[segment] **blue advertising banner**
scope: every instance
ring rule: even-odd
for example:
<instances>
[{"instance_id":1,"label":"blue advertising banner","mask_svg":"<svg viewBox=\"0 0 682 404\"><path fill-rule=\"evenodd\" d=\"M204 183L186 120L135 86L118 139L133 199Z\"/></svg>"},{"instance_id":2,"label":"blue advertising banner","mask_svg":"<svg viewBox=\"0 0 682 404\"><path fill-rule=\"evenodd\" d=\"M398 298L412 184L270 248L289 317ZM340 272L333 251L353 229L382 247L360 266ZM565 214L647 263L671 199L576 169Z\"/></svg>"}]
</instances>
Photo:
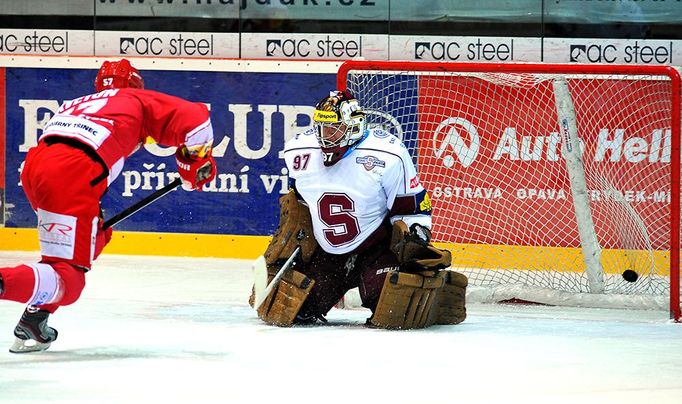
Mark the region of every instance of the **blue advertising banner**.
<instances>
[{"instance_id":1,"label":"blue advertising banner","mask_svg":"<svg viewBox=\"0 0 682 404\"><path fill-rule=\"evenodd\" d=\"M119 224L116 229L129 231L254 235L271 235L276 227L279 213L278 197L286 191L287 171L280 153L286 140L310 125L310 116L316 102L335 86L334 74L170 71L142 71L146 87L209 105L215 134L214 153L218 167L218 177L202 192L188 192L178 189ZM84 69L6 68L6 187L5 191L6 227L36 227L36 218L22 191L19 177L22 163L29 148L35 145L42 129L61 103L92 92L96 70ZM128 159L121 175L112 185L102 201L106 217L110 217L171 181L175 172L174 150L148 144Z\"/></svg>"}]
</instances>

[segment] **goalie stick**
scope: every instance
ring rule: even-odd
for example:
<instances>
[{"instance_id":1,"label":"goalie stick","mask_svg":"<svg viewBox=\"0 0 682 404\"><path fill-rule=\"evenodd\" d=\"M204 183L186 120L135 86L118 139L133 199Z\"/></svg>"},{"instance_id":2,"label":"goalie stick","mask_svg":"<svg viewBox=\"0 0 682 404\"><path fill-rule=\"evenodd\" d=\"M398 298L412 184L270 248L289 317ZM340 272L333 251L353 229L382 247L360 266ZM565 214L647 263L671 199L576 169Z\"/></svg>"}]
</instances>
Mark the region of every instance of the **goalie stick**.
<instances>
[{"instance_id":1,"label":"goalie stick","mask_svg":"<svg viewBox=\"0 0 682 404\"><path fill-rule=\"evenodd\" d=\"M103 223L103 231L119 223L143 208L147 206L175 189L182 184L181 178L177 178L165 186L130 206L121 212L117 214Z\"/></svg>"},{"instance_id":2,"label":"goalie stick","mask_svg":"<svg viewBox=\"0 0 682 404\"><path fill-rule=\"evenodd\" d=\"M296 257L301 252L301 247L298 245L291 255L275 275L271 282L267 284L267 277L268 277L266 260L262 255L253 263L254 278L254 309L258 310L272 290L279 282L286 271L291 265Z\"/></svg>"}]
</instances>

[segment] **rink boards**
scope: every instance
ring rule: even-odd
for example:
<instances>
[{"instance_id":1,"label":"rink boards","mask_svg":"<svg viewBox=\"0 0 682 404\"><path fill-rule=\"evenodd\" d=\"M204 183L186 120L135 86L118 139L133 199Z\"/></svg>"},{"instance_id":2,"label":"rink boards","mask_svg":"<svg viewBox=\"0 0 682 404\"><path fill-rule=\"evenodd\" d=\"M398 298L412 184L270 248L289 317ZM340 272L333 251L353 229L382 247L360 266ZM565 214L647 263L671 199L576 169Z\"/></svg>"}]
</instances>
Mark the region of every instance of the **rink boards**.
<instances>
[{"instance_id":1,"label":"rink boards","mask_svg":"<svg viewBox=\"0 0 682 404\"><path fill-rule=\"evenodd\" d=\"M215 133L215 155L218 167L218 178L201 193L177 190L118 225L114 240L107 249L108 253L159 254L250 258L262 253L277 224L279 196L286 191L287 172L280 154L284 141L310 124L310 114L317 99L335 85L336 62L287 62L137 58L132 61L142 71L147 87L206 104L210 107ZM93 78L102 59L88 58L46 58L27 57L6 59L4 68L0 68L0 113L5 126L0 141L0 191L5 229L0 227L1 249L37 250L35 215L24 197L19 178L21 164L29 148L34 145L48 119L63 101L91 92ZM174 150L148 144L127 161L121 176L115 181L103 200L104 213L109 217L169 182L175 173ZM452 250L475 249L479 254L459 254L468 257L483 255L507 256L511 263L529 254L527 247L506 246L510 254L501 254L495 246L474 246L465 244L448 245ZM447 187L428 184L436 206L448 198ZM413 152L425 157L432 139L428 139ZM494 267L509 267L508 262L496 262ZM576 248L565 248L569 257L576 253ZM416 122L400 122L405 127L420 125ZM665 261L668 257L664 254L655 259ZM418 83L410 82L409 87L418 88Z\"/></svg>"},{"instance_id":2,"label":"rink boards","mask_svg":"<svg viewBox=\"0 0 682 404\"><path fill-rule=\"evenodd\" d=\"M201 192L175 191L116 226L119 240L124 233L128 241L122 251L116 251L116 239L107 252L148 253L153 244L158 243L159 251L176 250L181 255L193 255L234 256L235 251L246 256L254 255L253 249L262 251L277 224L279 211L278 198L287 188L287 175L284 161L279 155L285 140L309 126L312 109L318 99L334 86L337 62L254 62L222 60L170 60L138 58L131 61L141 69L147 88L164 92L205 104L210 107L215 136L214 154L218 168L217 180ZM30 230L36 226L36 218L23 193L19 178L21 165L29 148L35 145L43 127L62 102L93 92L93 78L102 59L88 58L27 58L10 59L0 71L0 88L4 105L0 110L5 128L0 143L0 193L5 227L2 231L2 249L30 249L37 244ZM121 175L112 185L103 200L104 215L109 217L171 181L175 172L174 150L150 143L128 159ZM221 251L229 244L232 251Z\"/></svg>"}]
</instances>

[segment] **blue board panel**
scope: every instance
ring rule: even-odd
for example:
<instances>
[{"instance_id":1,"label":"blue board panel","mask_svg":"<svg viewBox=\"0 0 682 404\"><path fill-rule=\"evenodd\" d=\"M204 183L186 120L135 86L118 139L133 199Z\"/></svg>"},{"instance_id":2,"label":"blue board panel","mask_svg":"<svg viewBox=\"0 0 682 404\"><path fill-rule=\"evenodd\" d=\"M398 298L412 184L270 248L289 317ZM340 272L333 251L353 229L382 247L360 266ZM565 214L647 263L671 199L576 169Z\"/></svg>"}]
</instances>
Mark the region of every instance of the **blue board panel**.
<instances>
[{"instance_id":1,"label":"blue board panel","mask_svg":"<svg viewBox=\"0 0 682 404\"><path fill-rule=\"evenodd\" d=\"M220 180L211 192L195 192L175 191L120 224L117 229L136 231L256 235L271 234L276 227L278 215L278 199L285 183L284 163L278 154L283 147L285 134L290 135L310 125L309 111L335 84L335 76L329 74L192 72L184 71L143 71L146 87L210 105L217 150L224 150L216 157ZM6 111L6 184L5 197L8 211L6 227L35 227L36 220L19 184L19 168L25 157L27 146L41 134L41 128L61 102L92 92L92 84L96 71L87 69L7 68ZM103 200L106 215L110 217L169 181L162 173L175 173L175 162L170 150L149 147L139 151L128 159L121 176L113 183Z\"/></svg>"}]
</instances>

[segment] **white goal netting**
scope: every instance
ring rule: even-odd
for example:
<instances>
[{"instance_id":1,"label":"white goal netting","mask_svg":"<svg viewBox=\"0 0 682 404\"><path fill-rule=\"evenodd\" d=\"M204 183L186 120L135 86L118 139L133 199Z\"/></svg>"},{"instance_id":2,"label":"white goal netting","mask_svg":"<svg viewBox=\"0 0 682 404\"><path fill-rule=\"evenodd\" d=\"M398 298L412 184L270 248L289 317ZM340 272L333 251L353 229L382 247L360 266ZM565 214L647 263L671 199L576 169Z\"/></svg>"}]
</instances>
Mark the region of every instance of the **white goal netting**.
<instances>
[{"instance_id":1,"label":"white goal netting","mask_svg":"<svg viewBox=\"0 0 682 404\"><path fill-rule=\"evenodd\" d=\"M535 71L505 71L504 65L469 65L461 72L456 63L436 69L423 69L430 64L402 63L395 70L388 62L376 68L365 68L360 61L338 77L370 112L370 125L381 126L402 138L412 154L422 182L432 195L434 240L453 251L453 268L468 275L473 290L481 300L521 299L552 304L632 307L668 307L671 290L671 230L671 217L672 195L679 192L679 170L674 180L671 161L679 158L679 151L672 150L673 136L679 137L679 101L675 106L673 95L680 85L665 72L651 74L621 74L572 71L540 67ZM679 260L672 270L679 281Z\"/></svg>"}]
</instances>

